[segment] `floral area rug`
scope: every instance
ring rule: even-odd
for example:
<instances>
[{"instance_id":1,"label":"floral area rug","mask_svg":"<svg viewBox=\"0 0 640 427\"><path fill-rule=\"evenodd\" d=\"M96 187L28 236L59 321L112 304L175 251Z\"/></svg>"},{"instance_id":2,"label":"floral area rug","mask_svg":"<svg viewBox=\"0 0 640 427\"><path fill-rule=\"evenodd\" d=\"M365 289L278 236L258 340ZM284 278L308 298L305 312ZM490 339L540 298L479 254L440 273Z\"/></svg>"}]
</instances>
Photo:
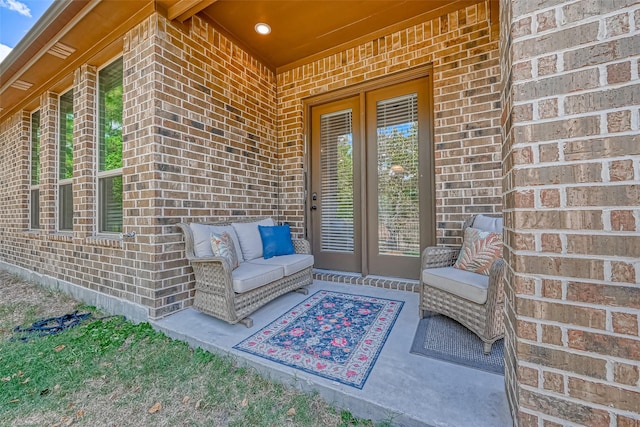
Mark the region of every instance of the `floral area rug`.
<instances>
[{"instance_id":1,"label":"floral area rug","mask_svg":"<svg viewBox=\"0 0 640 427\"><path fill-rule=\"evenodd\" d=\"M238 344L234 348L288 366L357 388L362 389L403 306L404 302L329 291L318 291L264 328Z\"/></svg>"}]
</instances>

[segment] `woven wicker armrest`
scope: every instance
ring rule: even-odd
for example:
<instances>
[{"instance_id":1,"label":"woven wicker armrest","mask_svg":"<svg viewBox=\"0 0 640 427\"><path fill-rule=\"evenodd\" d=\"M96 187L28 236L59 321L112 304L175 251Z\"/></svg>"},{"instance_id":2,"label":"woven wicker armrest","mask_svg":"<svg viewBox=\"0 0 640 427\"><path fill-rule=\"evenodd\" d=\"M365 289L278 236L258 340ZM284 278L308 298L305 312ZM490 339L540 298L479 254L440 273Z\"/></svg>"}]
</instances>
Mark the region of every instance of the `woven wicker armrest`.
<instances>
[{"instance_id":1,"label":"woven wicker armrest","mask_svg":"<svg viewBox=\"0 0 640 427\"><path fill-rule=\"evenodd\" d=\"M294 247L295 253L298 254L311 254L311 247L309 241L308 241L304 239L294 239L292 240Z\"/></svg>"},{"instance_id":2,"label":"woven wicker armrest","mask_svg":"<svg viewBox=\"0 0 640 427\"><path fill-rule=\"evenodd\" d=\"M425 248L422 254L422 269L431 268L435 268L452 266L457 259L460 249L461 248L456 248L435 246L431 246Z\"/></svg>"},{"instance_id":3,"label":"woven wicker armrest","mask_svg":"<svg viewBox=\"0 0 640 427\"><path fill-rule=\"evenodd\" d=\"M191 259L191 264L197 279L198 277L196 288L212 291L215 289L224 293L233 293L232 282L232 269L228 262L228 260L222 257L202 257Z\"/></svg>"},{"instance_id":4,"label":"woven wicker armrest","mask_svg":"<svg viewBox=\"0 0 640 427\"><path fill-rule=\"evenodd\" d=\"M504 286L504 278L505 264L504 259L500 258L495 260L491 266L489 272L488 301L495 301L496 304L500 304L503 302L504 294L503 290Z\"/></svg>"}]
</instances>

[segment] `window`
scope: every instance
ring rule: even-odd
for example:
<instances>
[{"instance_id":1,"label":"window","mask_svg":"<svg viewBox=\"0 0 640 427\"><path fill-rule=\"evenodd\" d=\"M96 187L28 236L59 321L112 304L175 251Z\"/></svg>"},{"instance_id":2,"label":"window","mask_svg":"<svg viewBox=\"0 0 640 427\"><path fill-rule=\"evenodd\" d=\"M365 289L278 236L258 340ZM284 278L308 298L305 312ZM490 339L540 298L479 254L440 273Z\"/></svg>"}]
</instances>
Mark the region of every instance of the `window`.
<instances>
[{"instance_id":1,"label":"window","mask_svg":"<svg viewBox=\"0 0 640 427\"><path fill-rule=\"evenodd\" d=\"M58 197L58 226L59 230L72 230L73 226L73 196L72 189L73 165L73 89L61 95L59 102L59 123L58 127L59 131L59 167L58 184L59 188Z\"/></svg>"},{"instance_id":2,"label":"window","mask_svg":"<svg viewBox=\"0 0 640 427\"><path fill-rule=\"evenodd\" d=\"M121 232L122 228L122 153L123 69L122 59L121 58L99 71L99 117L98 121L99 131L98 176L98 220L100 232Z\"/></svg>"},{"instance_id":3,"label":"window","mask_svg":"<svg viewBox=\"0 0 640 427\"><path fill-rule=\"evenodd\" d=\"M41 132L40 125L40 110L31 114L31 168L30 191L30 229L40 229L40 209L39 196L40 174L40 136Z\"/></svg>"}]
</instances>

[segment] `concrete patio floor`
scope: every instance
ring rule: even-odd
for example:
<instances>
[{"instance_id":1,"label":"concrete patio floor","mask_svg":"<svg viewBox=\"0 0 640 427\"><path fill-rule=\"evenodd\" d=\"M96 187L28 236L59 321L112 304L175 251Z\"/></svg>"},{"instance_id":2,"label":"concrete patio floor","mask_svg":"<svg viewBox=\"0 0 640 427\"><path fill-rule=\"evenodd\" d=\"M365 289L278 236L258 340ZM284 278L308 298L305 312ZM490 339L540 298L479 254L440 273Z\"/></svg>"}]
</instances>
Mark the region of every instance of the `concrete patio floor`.
<instances>
[{"instance_id":1,"label":"concrete patio floor","mask_svg":"<svg viewBox=\"0 0 640 427\"><path fill-rule=\"evenodd\" d=\"M393 425L404 426L499 427L512 425L505 389L503 376L490 373L413 354L409 352L419 320L417 293L384 289L369 286L344 284L317 280L309 287L310 295L320 290L329 290L405 301L404 306L389 336L367 381L361 390L236 350L232 347L271 322L308 296L292 292L273 301L253 314L254 326L247 329L243 324L231 325L189 308L151 323L172 338L184 340L194 347L200 347L214 353L232 357L240 364L253 367L264 376L305 391L316 391L326 400L337 407L349 410L354 416L371 419L375 422L388 421Z\"/></svg>"}]
</instances>

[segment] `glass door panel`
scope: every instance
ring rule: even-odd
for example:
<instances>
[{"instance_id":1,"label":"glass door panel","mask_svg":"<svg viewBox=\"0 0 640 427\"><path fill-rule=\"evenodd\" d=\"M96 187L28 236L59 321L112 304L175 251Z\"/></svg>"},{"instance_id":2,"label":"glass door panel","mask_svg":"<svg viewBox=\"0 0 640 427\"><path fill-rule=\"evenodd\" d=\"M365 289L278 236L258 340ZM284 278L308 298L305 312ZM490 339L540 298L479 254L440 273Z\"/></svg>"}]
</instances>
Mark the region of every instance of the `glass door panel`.
<instances>
[{"instance_id":1,"label":"glass door panel","mask_svg":"<svg viewBox=\"0 0 640 427\"><path fill-rule=\"evenodd\" d=\"M311 165L312 185L309 203L312 234L311 238L316 268L350 271L361 271L360 206L360 168L358 158L360 151L359 127L353 125L353 118L359 116L359 99L355 97L312 108L312 161Z\"/></svg>"}]
</instances>

